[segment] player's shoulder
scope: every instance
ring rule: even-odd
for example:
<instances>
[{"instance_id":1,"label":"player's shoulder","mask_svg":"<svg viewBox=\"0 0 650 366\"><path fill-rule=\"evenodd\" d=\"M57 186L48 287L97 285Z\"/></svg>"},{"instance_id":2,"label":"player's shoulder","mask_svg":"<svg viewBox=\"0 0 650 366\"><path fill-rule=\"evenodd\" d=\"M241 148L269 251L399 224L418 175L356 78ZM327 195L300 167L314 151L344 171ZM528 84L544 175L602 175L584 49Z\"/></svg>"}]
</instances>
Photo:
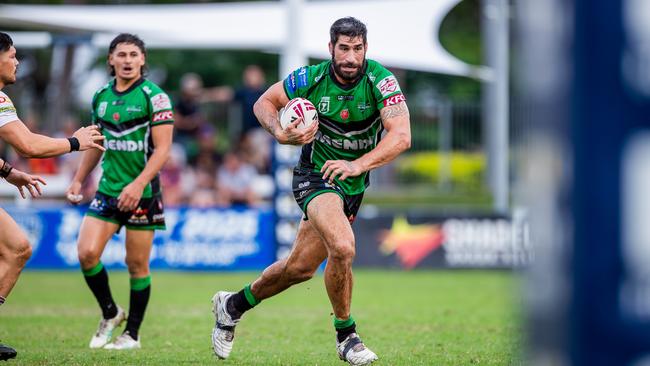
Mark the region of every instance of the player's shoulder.
<instances>
[{"instance_id":1,"label":"player's shoulder","mask_svg":"<svg viewBox=\"0 0 650 366\"><path fill-rule=\"evenodd\" d=\"M163 93L166 94L164 90L162 88L152 81L147 79L143 79L143 82L138 85L138 88L142 90L147 96L152 97L159 94Z\"/></svg>"},{"instance_id":2,"label":"player's shoulder","mask_svg":"<svg viewBox=\"0 0 650 366\"><path fill-rule=\"evenodd\" d=\"M293 97L297 93L298 95L308 89L313 85L319 82L326 73L327 67L327 61L319 64L304 66L296 69L287 76L284 83L285 90L289 96Z\"/></svg>"},{"instance_id":3,"label":"player's shoulder","mask_svg":"<svg viewBox=\"0 0 650 366\"><path fill-rule=\"evenodd\" d=\"M2 91L0 91L0 106L13 105L13 104L11 100L7 94Z\"/></svg>"},{"instance_id":4,"label":"player's shoulder","mask_svg":"<svg viewBox=\"0 0 650 366\"><path fill-rule=\"evenodd\" d=\"M96 96L102 94L102 93L111 89L113 82L113 80L112 80L99 87L95 93Z\"/></svg>"},{"instance_id":5,"label":"player's shoulder","mask_svg":"<svg viewBox=\"0 0 650 366\"><path fill-rule=\"evenodd\" d=\"M100 96L108 91L110 91L112 86L112 80L111 80L96 90L93 96L93 105L100 97Z\"/></svg>"},{"instance_id":6,"label":"player's shoulder","mask_svg":"<svg viewBox=\"0 0 650 366\"><path fill-rule=\"evenodd\" d=\"M138 86L148 98L151 104L152 108L152 112L156 112L164 110L168 110L172 109L172 105L171 100L165 91L159 86L153 82L147 79L143 79L145 80Z\"/></svg>"},{"instance_id":7,"label":"player's shoulder","mask_svg":"<svg viewBox=\"0 0 650 366\"><path fill-rule=\"evenodd\" d=\"M366 73L368 77L373 84L377 85L380 81L389 76L393 76L393 73L391 72L385 67L380 63L376 61L371 59L367 59Z\"/></svg>"}]
</instances>

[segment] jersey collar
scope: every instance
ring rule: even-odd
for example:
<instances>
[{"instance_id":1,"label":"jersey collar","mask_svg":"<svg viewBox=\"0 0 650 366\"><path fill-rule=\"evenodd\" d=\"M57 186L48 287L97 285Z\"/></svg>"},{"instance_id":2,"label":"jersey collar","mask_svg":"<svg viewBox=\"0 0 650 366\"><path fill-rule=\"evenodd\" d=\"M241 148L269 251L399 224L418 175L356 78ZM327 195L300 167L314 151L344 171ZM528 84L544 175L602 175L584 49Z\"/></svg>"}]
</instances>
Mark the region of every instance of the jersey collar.
<instances>
[{"instance_id":1,"label":"jersey collar","mask_svg":"<svg viewBox=\"0 0 650 366\"><path fill-rule=\"evenodd\" d=\"M111 88L114 94L118 96L122 96L127 94L136 88L146 80L142 77L140 77L140 78L124 91L120 92L116 90L116 79L113 79L112 83Z\"/></svg>"}]
</instances>

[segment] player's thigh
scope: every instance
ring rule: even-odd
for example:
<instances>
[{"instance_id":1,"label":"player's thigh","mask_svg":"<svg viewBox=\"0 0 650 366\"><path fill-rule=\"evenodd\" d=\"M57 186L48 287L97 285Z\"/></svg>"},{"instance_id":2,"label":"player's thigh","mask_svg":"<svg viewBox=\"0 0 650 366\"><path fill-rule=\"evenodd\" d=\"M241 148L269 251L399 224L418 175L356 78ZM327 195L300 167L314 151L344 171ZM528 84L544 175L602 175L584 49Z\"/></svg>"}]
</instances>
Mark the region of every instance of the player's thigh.
<instances>
[{"instance_id":1,"label":"player's thigh","mask_svg":"<svg viewBox=\"0 0 650 366\"><path fill-rule=\"evenodd\" d=\"M325 245L330 249L334 246L341 246L354 245L354 235L350 224L344 212L344 206L342 198L338 194L331 192L327 192L314 197L309 203L307 207L308 216L312 226L320 235L323 240Z\"/></svg>"},{"instance_id":2,"label":"player's thigh","mask_svg":"<svg viewBox=\"0 0 650 366\"><path fill-rule=\"evenodd\" d=\"M126 232L126 257L127 265L133 264L142 265L148 264L154 237L154 230L149 230L127 229Z\"/></svg>"},{"instance_id":3,"label":"player's thigh","mask_svg":"<svg viewBox=\"0 0 650 366\"><path fill-rule=\"evenodd\" d=\"M87 256L96 256L101 254L111 237L116 233L119 228L119 225L115 223L99 219L95 217L86 215L83 219L78 238L78 250L80 257Z\"/></svg>"},{"instance_id":4,"label":"player's thigh","mask_svg":"<svg viewBox=\"0 0 650 366\"><path fill-rule=\"evenodd\" d=\"M31 248L26 235L19 226L4 209L0 208L0 256L6 257L12 254L14 255L26 252Z\"/></svg>"},{"instance_id":5,"label":"player's thigh","mask_svg":"<svg viewBox=\"0 0 650 366\"><path fill-rule=\"evenodd\" d=\"M301 220L293 247L287 259L287 266L296 268L303 271L316 270L321 263L327 258L327 249L320 234L313 226L310 221Z\"/></svg>"}]
</instances>

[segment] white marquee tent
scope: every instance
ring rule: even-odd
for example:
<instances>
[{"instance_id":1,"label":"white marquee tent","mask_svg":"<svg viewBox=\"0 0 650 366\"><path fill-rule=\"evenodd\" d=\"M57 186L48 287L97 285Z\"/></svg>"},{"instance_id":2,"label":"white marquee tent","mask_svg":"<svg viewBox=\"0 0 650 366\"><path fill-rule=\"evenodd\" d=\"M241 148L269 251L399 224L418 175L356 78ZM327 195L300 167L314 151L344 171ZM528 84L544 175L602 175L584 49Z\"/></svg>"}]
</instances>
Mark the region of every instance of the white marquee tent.
<instances>
[{"instance_id":1,"label":"white marquee tent","mask_svg":"<svg viewBox=\"0 0 650 366\"><path fill-rule=\"evenodd\" d=\"M205 4L137 5L0 5L0 25L57 32L94 34L93 40L101 48L105 48L111 36L123 32L136 33L143 38L149 47L172 48L258 49L280 53L292 60L285 64L283 72L296 67L307 57L328 58L329 28L333 21L343 16L355 16L367 24L369 31L369 56L389 66L422 71L483 78L485 70L462 62L447 52L438 41L438 31L443 18L460 0L411 0L389 1L384 0L316 1L289 0L281 2L276 1ZM40 38L40 42L48 42L46 36Z\"/></svg>"}]
</instances>

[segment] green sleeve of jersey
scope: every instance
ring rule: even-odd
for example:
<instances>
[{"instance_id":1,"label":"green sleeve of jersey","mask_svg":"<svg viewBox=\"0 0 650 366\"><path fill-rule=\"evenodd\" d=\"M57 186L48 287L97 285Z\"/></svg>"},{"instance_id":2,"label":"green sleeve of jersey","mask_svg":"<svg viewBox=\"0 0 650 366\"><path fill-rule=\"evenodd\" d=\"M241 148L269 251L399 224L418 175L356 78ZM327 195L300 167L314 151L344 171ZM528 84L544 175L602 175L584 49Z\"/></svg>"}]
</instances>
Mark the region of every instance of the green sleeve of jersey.
<instances>
[{"instance_id":1,"label":"green sleeve of jersey","mask_svg":"<svg viewBox=\"0 0 650 366\"><path fill-rule=\"evenodd\" d=\"M151 92L148 96L150 99L150 109L151 125L154 126L164 124L172 124L174 121L173 108L170 97L160 88L154 84L150 85Z\"/></svg>"},{"instance_id":2,"label":"green sleeve of jersey","mask_svg":"<svg viewBox=\"0 0 650 366\"><path fill-rule=\"evenodd\" d=\"M290 100L299 97L304 97L311 86L315 83L314 79L317 66L304 66L290 73L285 79L283 84L286 95Z\"/></svg>"},{"instance_id":3,"label":"green sleeve of jersey","mask_svg":"<svg viewBox=\"0 0 650 366\"><path fill-rule=\"evenodd\" d=\"M376 62L373 72L375 78L373 82L374 87L373 90L377 104L376 106L379 111L385 107L397 104L405 100L405 99L398 82L395 76L388 70Z\"/></svg>"}]
</instances>

